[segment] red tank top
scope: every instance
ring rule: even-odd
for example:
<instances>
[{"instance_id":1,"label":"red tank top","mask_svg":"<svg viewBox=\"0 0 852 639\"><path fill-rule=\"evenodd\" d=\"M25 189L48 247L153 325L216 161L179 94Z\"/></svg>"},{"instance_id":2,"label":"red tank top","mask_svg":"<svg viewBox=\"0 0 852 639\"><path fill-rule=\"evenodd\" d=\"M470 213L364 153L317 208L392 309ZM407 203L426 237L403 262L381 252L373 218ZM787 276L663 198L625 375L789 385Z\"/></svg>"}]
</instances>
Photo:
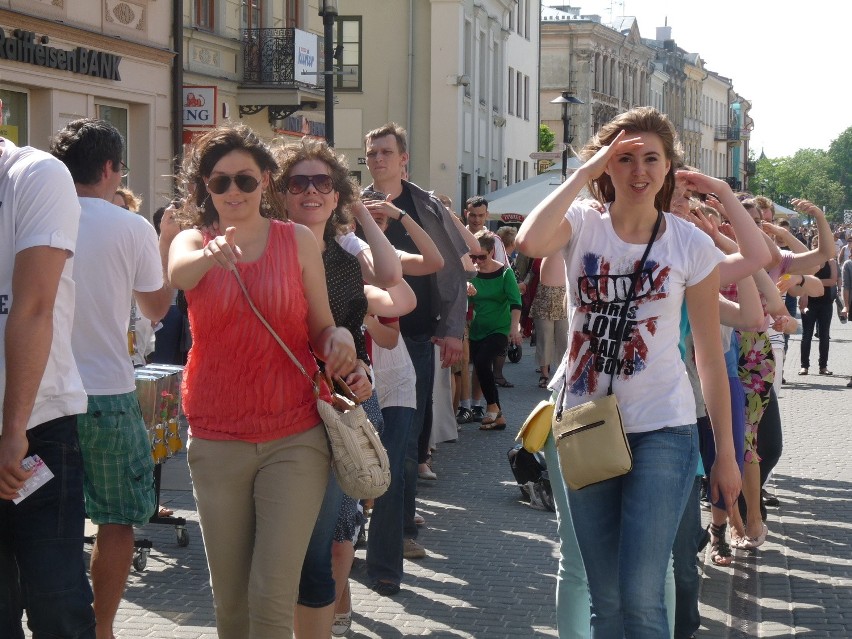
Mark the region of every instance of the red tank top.
<instances>
[{"instance_id":1,"label":"red tank top","mask_svg":"<svg viewBox=\"0 0 852 639\"><path fill-rule=\"evenodd\" d=\"M212 440L238 440L256 443L265 442L306 431L320 422L312 387L251 310L233 274L215 266L186 294L192 337L183 383L183 404L192 436ZM272 220L270 227L268 243L261 257L254 262L236 264L254 304L311 375L317 371L317 365L309 347L307 325L307 303L304 293L293 223Z\"/></svg>"}]
</instances>

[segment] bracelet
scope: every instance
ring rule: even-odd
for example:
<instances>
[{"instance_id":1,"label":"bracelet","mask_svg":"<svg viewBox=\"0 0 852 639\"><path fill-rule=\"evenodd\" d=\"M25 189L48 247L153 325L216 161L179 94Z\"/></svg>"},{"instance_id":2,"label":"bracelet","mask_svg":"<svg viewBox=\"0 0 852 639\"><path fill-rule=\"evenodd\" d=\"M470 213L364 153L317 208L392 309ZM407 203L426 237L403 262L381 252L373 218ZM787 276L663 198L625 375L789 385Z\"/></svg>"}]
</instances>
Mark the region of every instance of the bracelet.
<instances>
[{"instance_id":1,"label":"bracelet","mask_svg":"<svg viewBox=\"0 0 852 639\"><path fill-rule=\"evenodd\" d=\"M801 281L799 285L799 287L802 287L804 285L805 281L805 277L802 273L801 277Z\"/></svg>"}]
</instances>

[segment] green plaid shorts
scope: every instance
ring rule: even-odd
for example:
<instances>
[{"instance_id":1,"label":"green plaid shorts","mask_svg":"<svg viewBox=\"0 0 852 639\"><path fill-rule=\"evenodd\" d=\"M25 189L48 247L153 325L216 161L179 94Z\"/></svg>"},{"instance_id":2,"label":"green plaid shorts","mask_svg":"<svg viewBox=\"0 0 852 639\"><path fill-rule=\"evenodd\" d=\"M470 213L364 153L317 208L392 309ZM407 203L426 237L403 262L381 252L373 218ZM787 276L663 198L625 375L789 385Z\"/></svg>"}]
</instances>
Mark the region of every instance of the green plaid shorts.
<instances>
[{"instance_id":1,"label":"green plaid shorts","mask_svg":"<svg viewBox=\"0 0 852 639\"><path fill-rule=\"evenodd\" d=\"M88 396L88 412L78 420L79 437L84 465L84 493L87 516L95 524L143 525L148 522L156 507L156 498L153 480L154 464L149 440L135 392L125 394L102 396Z\"/></svg>"}]
</instances>

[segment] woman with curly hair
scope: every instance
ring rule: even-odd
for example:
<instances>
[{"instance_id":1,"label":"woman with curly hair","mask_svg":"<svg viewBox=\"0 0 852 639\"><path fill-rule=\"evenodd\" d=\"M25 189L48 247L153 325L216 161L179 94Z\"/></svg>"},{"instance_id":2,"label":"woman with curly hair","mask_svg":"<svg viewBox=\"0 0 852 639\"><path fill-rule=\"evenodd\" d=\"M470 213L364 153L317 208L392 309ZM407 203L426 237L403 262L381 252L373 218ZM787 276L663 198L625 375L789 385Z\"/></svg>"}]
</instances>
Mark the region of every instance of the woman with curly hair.
<instances>
[{"instance_id":1,"label":"woman with curly hair","mask_svg":"<svg viewBox=\"0 0 852 639\"><path fill-rule=\"evenodd\" d=\"M349 375L357 359L351 333L335 326L329 306L321 257L313 235L305 228L286 221L270 190L278 168L270 150L247 126L222 126L199 137L186 155L181 179L187 199L178 219L189 228L176 235L170 247L168 273L172 285L185 291L193 340L184 375L182 397L190 428L188 459L211 578L219 637L226 639L265 638L291 636L301 566L328 481L329 459L328 445L311 384L299 372L251 310L234 273L242 278L254 303L311 375L318 369L311 351L324 360L329 371Z\"/></svg>"},{"instance_id":2,"label":"woman with curly hair","mask_svg":"<svg viewBox=\"0 0 852 639\"><path fill-rule=\"evenodd\" d=\"M325 270L325 281L334 322L349 331L353 337L358 358L355 370L344 380L364 404L370 420L380 431L382 426L381 412L372 389L372 379L363 328L367 307L364 282L390 287L401 280L402 269L397 254L362 202L344 158L321 140L305 138L274 150L282 174L276 181L276 197L280 200L289 219L308 228L319 246ZM335 478L331 475L303 566L296 617L296 639L327 638L332 630L332 624L348 627L351 620L346 589L359 523L357 502L342 492ZM341 246L337 239L348 230L351 211L363 230L370 250L359 252L360 260ZM336 619L334 602L345 597L344 610Z\"/></svg>"}]
</instances>

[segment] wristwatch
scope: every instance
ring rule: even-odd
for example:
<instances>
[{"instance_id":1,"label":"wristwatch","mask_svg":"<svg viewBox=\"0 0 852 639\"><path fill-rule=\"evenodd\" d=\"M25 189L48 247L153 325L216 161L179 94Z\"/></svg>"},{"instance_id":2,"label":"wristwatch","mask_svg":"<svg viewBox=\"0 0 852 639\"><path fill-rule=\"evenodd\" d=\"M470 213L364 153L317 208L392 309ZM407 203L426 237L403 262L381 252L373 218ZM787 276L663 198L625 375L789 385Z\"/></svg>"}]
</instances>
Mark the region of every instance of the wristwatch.
<instances>
[{"instance_id":1,"label":"wristwatch","mask_svg":"<svg viewBox=\"0 0 852 639\"><path fill-rule=\"evenodd\" d=\"M403 216L404 218L407 214L407 212L401 209L399 209L399 215L398 219L401 223Z\"/></svg>"}]
</instances>

